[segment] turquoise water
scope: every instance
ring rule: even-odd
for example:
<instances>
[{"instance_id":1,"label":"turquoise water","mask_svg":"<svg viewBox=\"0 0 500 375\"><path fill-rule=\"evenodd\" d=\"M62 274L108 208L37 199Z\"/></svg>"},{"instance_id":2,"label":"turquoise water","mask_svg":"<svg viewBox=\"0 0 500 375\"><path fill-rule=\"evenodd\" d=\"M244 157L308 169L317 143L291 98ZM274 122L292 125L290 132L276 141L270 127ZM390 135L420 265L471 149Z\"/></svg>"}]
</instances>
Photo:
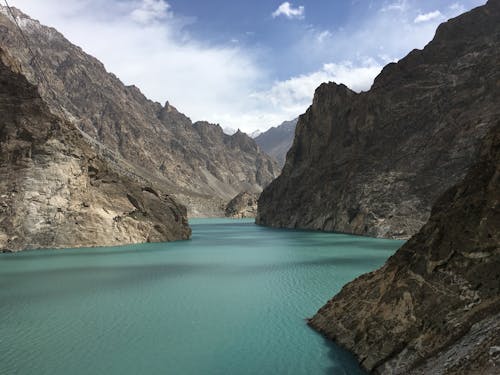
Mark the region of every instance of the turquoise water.
<instances>
[{"instance_id":1,"label":"turquoise water","mask_svg":"<svg viewBox=\"0 0 500 375\"><path fill-rule=\"evenodd\" d=\"M403 242L335 234L271 229L257 226L248 220L207 219L192 221L193 240L174 243L136 245L113 248L33 251L0 255L0 374L69 375L94 374L362 374L352 357L310 329L304 319L311 316L347 282L360 274L378 268Z\"/></svg>"}]
</instances>

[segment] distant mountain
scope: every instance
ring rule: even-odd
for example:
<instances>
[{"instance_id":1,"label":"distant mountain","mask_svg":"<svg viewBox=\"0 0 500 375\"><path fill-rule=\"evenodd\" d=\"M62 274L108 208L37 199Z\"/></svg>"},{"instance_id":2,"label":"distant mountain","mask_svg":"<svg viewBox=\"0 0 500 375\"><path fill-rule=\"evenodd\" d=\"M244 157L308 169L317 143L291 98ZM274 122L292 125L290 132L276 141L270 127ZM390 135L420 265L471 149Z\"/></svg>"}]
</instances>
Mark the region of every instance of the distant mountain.
<instances>
[{"instance_id":1,"label":"distant mountain","mask_svg":"<svg viewBox=\"0 0 500 375\"><path fill-rule=\"evenodd\" d=\"M249 135L250 137L255 139L255 138L261 134L263 133L259 130L256 130L252 132Z\"/></svg>"},{"instance_id":2,"label":"distant mountain","mask_svg":"<svg viewBox=\"0 0 500 375\"><path fill-rule=\"evenodd\" d=\"M255 140L259 147L269 155L275 158L282 167L285 163L286 155L292 144L294 139L295 129L298 119L283 122L280 126L273 127L255 137Z\"/></svg>"},{"instance_id":3,"label":"distant mountain","mask_svg":"<svg viewBox=\"0 0 500 375\"><path fill-rule=\"evenodd\" d=\"M376 78L370 90L358 94L343 85L324 83L316 90L312 104L299 119L294 140L281 175L266 188L259 198L257 223L276 227L301 228L394 238L407 238L417 232L428 219L433 202L448 188L460 181L478 157L482 138L500 118L499 62L500 40L500 0L492 0L486 5L439 25L433 40L422 50L414 50L398 62L388 64Z\"/></svg>"},{"instance_id":4,"label":"distant mountain","mask_svg":"<svg viewBox=\"0 0 500 375\"><path fill-rule=\"evenodd\" d=\"M36 65L20 33L5 7L0 7L0 46L7 57L32 84L37 85L41 97L53 112L69 119L89 140L102 149L101 153L106 155L130 174L155 183L161 186L186 205L191 216L223 216L225 203L242 191L259 192L279 174L279 166L269 157L260 151L254 140L240 132L230 135L225 134L220 126L202 122L193 124L189 118L180 112L168 102L164 105L150 101L134 86L126 86L114 75L106 71L102 63L71 43L55 29L44 26L16 9L14 13L36 56Z\"/></svg>"}]
</instances>

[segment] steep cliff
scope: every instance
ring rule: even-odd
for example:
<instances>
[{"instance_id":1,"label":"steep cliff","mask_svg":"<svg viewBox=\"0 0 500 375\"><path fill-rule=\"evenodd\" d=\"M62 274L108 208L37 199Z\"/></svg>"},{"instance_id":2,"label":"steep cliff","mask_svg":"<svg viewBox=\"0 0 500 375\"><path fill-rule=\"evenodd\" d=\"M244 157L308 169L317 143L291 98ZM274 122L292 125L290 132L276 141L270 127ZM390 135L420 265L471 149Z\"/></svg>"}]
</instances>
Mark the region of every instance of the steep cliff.
<instances>
[{"instance_id":1,"label":"steep cliff","mask_svg":"<svg viewBox=\"0 0 500 375\"><path fill-rule=\"evenodd\" d=\"M161 189L140 179L127 176L98 151L79 130L59 116L52 113L35 88L21 73L23 68L0 47L0 251L17 251L26 249L116 245L130 243L168 241L189 238L191 231L187 223L186 210Z\"/></svg>"},{"instance_id":2,"label":"steep cliff","mask_svg":"<svg viewBox=\"0 0 500 375\"><path fill-rule=\"evenodd\" d=\"M298 118L293 120L284 122L280 125L276 127L273 127L260 134L254 138L258 146L265 152L276 159L281 167L284 165L287 153L293 142L295 132L295 128L298 120Z\"/></svg>"},{"instance_id":3,"label":"steep cliff","mask_svg":"<svg viewBox=\"0 0 500 375\"><path fill-rule=\"evenodd\" d=\"M470 165L477 160L480 141L500 116L500 1L490 1L486 4L440 25L433 40L422 50L415 50L397 63L387 65L376 79L370 91L357 94L345 86L333 83L323 84L316 90L312 106L299 119L294 142L281 175L260 195L257 223L277 227L303 228L397 238L407 238L418 231L428 218L432 204L441 193L462 179Z\"/></svg>"},{"instance_id":4,"label":"steep cliff","mask_svg":"<svg viewBox=\"0 0 500 375\"><path fill-rule=\"evenodd\" d=\"M430 218L423 228L389 259L381 269L362 276L347 285L309 321L312 326L356 354L363 367L375 373L386 374L500 374L500 119L484 141L482 157L469 171L464 180L445 192L434 205Z\"/></svg>"},{"instance_id":5,"label":"steep cliff","mask_svg":"<svg viewBox=\"0 0 500 375\"><path fill-rule=\"evenodd\" d=\"M164 105L150 101L134 86L126 86L115 76L107 72L100 62L71 43L53 28L45 27L18 10L14 10L16 18L37 57L35 66L31 55L6 8L0 6L0 45L22 66L23 72L29 81L38 85L42 97L53 112L64 110L68 118L91 138L110 151L115 159L138 175L163 186L187 206L190 214L194 216L223 215L224 204L241 191L259 192L280 172L277 164L257 147L251 138L241 133L230 136L223 133L220 126L203 122L195 124L168 102Z\"/></svg>"}]
</instances>

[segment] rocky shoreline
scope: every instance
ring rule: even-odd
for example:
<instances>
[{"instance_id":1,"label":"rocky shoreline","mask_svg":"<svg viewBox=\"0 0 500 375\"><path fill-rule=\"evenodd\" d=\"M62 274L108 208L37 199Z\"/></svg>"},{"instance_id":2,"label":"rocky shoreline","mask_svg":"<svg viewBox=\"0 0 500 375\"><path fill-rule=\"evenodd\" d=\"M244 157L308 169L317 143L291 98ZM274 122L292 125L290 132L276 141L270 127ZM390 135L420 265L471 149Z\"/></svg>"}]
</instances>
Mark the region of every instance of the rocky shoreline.
<instances>
[{"instance_id":1,"label":"rocky shoreline","mask_svg":"<svg viewBox=\"0 0 500 375\"><path fill-rule=\"evenodd\" d=\"M308 322L312 327L354 353L363 367L369 372L377 374L433 374L438 375L467 374L494 374L500 371L500 227L500 122L484 140L481 159L469 171L464 180L445 192L434 205L430 219L419 232L406 243L378 270L361 276L347 285Z\"/></svg>"}]
</instances>

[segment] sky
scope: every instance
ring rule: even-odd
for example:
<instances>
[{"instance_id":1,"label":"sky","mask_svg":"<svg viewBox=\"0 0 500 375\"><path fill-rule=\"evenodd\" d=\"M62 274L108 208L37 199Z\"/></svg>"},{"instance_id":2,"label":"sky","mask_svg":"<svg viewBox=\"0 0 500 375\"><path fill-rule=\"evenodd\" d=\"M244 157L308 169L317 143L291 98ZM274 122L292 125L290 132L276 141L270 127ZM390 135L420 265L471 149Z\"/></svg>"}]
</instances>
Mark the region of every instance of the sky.
<instances>
[{"instance_id":1,"label":"sky","mask_svg":"<svg viewBox=\"0 0 500 375\"><path fill-rule=\"evenodd\" d=\"M10 5L15 6L42 23L56 28L72 42L103 62L107 70L114 73L126 84L135 84L149 98L163 104L167 100L194 121L205 120L219 124L227 129L240 129L249 133L275 126L304 112L311 103L315 88L323 82L332 81L345 84L356 92L369 90L375 77L387 63L401 59L414 48L422 48L432 39L438 24L486 2L482 0L295 0L288 1L262 0L244 1L230 0L9 0Z\"/></svg>"}]
</instances>

